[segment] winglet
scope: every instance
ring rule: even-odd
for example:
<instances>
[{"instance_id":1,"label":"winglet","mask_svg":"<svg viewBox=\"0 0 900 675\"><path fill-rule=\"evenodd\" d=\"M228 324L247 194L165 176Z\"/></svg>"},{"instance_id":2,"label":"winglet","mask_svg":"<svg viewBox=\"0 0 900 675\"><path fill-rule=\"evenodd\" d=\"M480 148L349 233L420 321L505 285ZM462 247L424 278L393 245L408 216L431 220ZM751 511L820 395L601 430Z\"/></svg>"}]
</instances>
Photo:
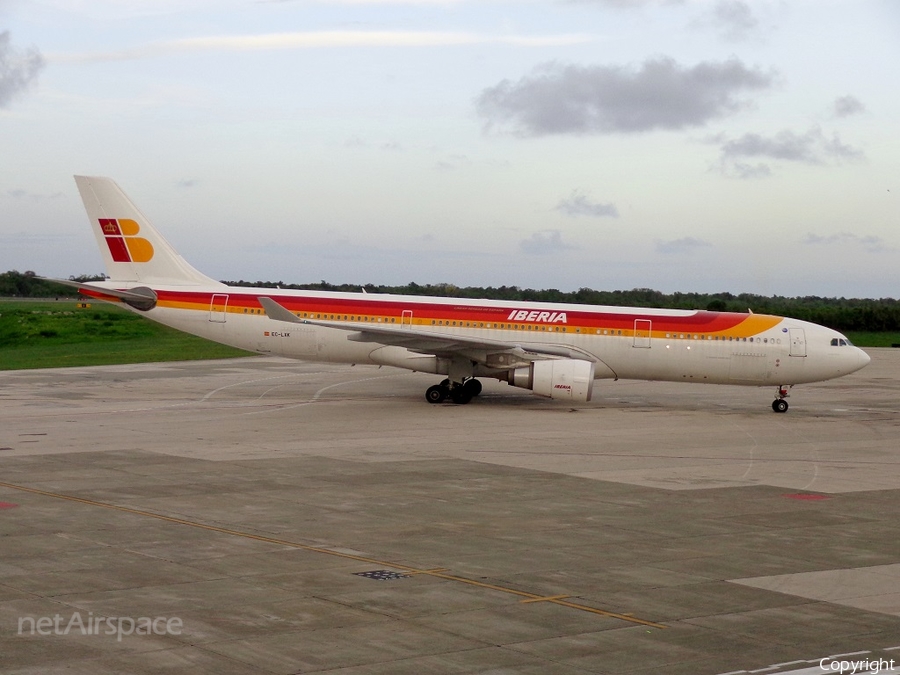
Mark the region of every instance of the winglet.
<instances>
[{"instance_id":1,"label":"winglet","mask_svg":"<svg viewBox=\"0 0 900 675\"><path fill-rule=\"evenodd\" d=\"M261 296L258 299L265 311L267 317L274 320L291 323L306 323L284 307L269 297Z\"/></svg>"}]
</instances>

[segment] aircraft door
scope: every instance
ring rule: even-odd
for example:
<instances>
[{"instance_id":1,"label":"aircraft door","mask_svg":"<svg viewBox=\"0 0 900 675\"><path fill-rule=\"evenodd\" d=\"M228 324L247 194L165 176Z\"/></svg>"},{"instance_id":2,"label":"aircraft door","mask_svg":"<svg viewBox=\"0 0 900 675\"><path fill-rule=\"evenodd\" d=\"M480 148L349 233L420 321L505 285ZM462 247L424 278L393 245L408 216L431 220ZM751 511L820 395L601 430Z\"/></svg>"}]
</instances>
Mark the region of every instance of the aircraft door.
<instances>
[{"instance_id":1,"label":"aircraft door","mask_svg":"<svg viewBox=\"0 0 900 675\"><path fill-rule=\"evenodd\" d=\"M633 347L640 348L651 348L651 332L652 322L648 319L635 319L634 324L634 338Z\"/></svg>"},{"instance_id":2,"label":"aircraft door","mask_svg":"<svg viewBox=\"0 0 900 675\"><path fill-rule=\"evenodd\" d=\"M411 328L412 326L413 310L402 310L401 321L400 328Z\"/></svg>"},{"instance_id":3,"label":"aircraft door","mask_svg":"<svg viewBox=\"0 0 900 675\"><path fill-rule=\"evenodd\" d=\"M807 356L807 351L804 328L789 328L790 348L790 356L794 356L803 357Z\"/></svg>"},{"instance_id":4,"label":"aircraft door","mask_svg":"<svg viewBox=\"0 0 900 675\"><path fill-rule=\"evenodd\" d=\"M213 294L211 298L209 320L211 322L222 323L226 323L226 314L229 295L227 294Z\"/></svg>"}]
</instances>

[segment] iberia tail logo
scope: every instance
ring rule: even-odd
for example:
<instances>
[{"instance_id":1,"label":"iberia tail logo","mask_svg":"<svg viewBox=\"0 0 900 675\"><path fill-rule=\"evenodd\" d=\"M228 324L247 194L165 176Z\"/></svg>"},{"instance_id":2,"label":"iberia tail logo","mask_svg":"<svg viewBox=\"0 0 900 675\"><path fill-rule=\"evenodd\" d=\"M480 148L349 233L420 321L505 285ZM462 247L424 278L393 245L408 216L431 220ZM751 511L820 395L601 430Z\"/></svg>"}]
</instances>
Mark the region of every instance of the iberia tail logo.
<instances>
[{"instance_id":1,"label":"iberia tail logo","mask_svg":"<svg viewBox=\"0 0 900 675\"><path fill-rule=\"evenodd\" d=\"M147 239L135 236L140 232L140 226L136 221L129 219L106 219L100 218L99 223L114 262L147 262L152 259L154 252L153 246Z\"/></svg>"}]
</instances>

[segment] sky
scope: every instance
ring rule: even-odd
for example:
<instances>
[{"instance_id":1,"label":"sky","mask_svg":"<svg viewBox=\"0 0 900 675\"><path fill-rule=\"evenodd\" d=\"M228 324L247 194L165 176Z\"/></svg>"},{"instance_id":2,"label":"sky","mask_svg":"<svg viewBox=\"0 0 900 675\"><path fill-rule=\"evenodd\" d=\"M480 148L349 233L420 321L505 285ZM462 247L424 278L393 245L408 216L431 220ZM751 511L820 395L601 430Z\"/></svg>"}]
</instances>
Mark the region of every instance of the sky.
<instances>
[{"instance_id":1,"label":"sky","mask_svg":"<svg viewBox=\"0 0 900 675\"><path fill-rule=\"evenodd\" d=\"M791 296L900 298L900 1L879 0L0 0L0 267L61 278L104 271L71 175L110 176L190 263L216 279L375 284L438 283L536 288L750 293Z\"/></svg>"}]
</instances>

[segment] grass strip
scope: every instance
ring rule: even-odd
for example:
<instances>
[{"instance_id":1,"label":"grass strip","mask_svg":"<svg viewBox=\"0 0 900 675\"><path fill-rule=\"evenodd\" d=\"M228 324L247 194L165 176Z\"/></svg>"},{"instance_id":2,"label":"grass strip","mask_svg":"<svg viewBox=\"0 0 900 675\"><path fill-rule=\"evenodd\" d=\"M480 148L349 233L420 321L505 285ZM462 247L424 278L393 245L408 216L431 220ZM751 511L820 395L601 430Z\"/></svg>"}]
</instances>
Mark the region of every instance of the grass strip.
<instances>
[{"instance_id":1,"label":"grass strip","mask_svg":"<svg viewBox=\"0 0 900 675\"><path fill-rule=\"evenodd\" d=\"M78 301L0 301L0 370L24 369L226 358L252 355L251 353L199 338L151 321L118 306L93 301L81 308Z\"/></svg>"}]
</instances>

